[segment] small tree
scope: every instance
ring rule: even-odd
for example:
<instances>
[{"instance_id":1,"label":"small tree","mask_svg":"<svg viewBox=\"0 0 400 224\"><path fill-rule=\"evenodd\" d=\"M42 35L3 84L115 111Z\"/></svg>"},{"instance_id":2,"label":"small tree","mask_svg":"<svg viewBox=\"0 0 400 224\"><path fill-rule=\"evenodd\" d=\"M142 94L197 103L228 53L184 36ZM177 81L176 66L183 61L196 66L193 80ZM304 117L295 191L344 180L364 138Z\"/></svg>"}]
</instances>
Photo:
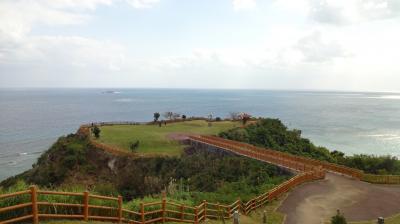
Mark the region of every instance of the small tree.
<instances>
[{"instance_id":1,"label":"small tree","mask_svg":"<svg viewBox=\"0 0 400 224\"><path fill-rule=\"evenodd\" d=\"M130 144L130 149L132 152L136 151L139 147L139 140L136 140L136 141Z\"/></svg>"},{"instance_id":2,"label":"small tree","mask_svg":"<svg viewBox=\"0 0 400 224\"><path fill-rule=\"evenodd\" d=\"M160 116L160 113L159 112L155 112L153 116L154 118L154 122L157 122Z\"/></svg>"},{"instance_id":3,"label":"small tree","mask_svg":"<svg viewBox=\"0 0 400 224\"><path fill-rule=\"evenodd\" d=\"M174 114L173 112L169 111L168 112L164 112L163 115L165 118L171 120Z\"/></svg>"},{"instance_id":4,"label":"small tree","mask_svg":"<svg viewBox=\"0 0 400 224\"><path fill-rule=\"evenodd\" d=\"M99 127L98 126L94 126L92 129L92 133L93 133L96 139L100 137L100 133L101 131Z\"/></svg>"},{"instance_id":5,"label":"small tree","mask_svg":"<svg viewBox=\"0 0 400 224\"><path fill-rule=\"evenodd\" d=\"M337 210L337 214L331 218L331 224L347 224L345 217L340 213L340 210Z\"/></svg>"},{"instance_id":6,"label":"small tree","mask_svg":"<svg viewBox=\"0 0 400 224\"><path fill-rule=\"evenodd\" d=\"M182 115L182 119L185 120L187 118L186 115Z\"/></svg>"},{"instance_id":7,"label":"small tree","mask_svg":"<svg viewBox=\"0 0 400 224\"><path fill-rule=\"evenodd\" d=\"M240 120L242 120L243 125L246 125L247 121L251 119L251 115L246 113L241 113L239 116Z\"/></svg>"}]
</instances>

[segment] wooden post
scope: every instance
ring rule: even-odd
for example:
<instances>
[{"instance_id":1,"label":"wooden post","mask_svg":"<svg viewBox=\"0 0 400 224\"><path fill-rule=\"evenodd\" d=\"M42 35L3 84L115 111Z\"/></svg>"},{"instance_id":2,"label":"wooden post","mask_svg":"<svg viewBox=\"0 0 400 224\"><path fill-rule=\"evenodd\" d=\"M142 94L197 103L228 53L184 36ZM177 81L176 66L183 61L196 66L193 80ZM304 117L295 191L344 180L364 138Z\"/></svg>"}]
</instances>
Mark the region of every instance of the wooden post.
<instances>
[{"instance_id":1,"label":"wooden post","mask_svg":"<svg viewBox=\"0 0 400 224\"><path fill-rule=\"evenodd\" d=\"M265 224L267 223L267 219L266 210L264 210L263 213L263 218L262 223Z\"/></svg>"},{"instance_id":2,"label":"wooden post","mask_svg":"<svg viewBox=\"0 0 400 224\"><path fill-rule=\"evenodd\" d=\"M84 221L88 222L89 210L89 192L87 191L86 190L83 194L83 211Z\"/></svg>"},{"instance_id":3,"label":"wooden post","mask_svg":"<svg viewBox=\"0 0 400 224\"><path fill-rule=\"evenodd\" d=\"M239 224L239 212L240 211L236 210L233 215L233 224Z\"/></svg>"},{"instance_id":4,"label":"wooden post","mask_svg":"<svg viewBox=\"0 0 400 224\"><path fill-rule=\"evenodd\" d=\"M37 201L37 187L33 185L31 187L30 185L31 196L32 208L33 224L39 224L38 208Z\"/></svg>"},{"instance_id":5,"label":"wooden post","mask_svg":"<svg viewBox=\"0 0 400 224\"><path fill-rule=\"evenodd\" d=\"M184 220L184 204L181 204L180 210L181 212L181 220Z\"/></svg>"},{"instance_id":6,"label":"wooden post","mask_svg":"<svg viewBox=\"0 0 400 224\"><path fill-rule=\"evenodd\" d=\"M198 209L196 206L194 212L195 213L194 216L194 224L198 224Z\"/></svg>"},{"instance_id":7,"label":"wooden post","mask_svg":"<svg viewBox=\"0 0 400 224\"><path fill-rule=\"evenodd\" d=\"M237 209L237 211L238 211L242 210L243 214L247 215L245 214L247 214L246 208L243 208L240 197L237 199L238 204L237 202L238 206L239 205Z\"/></svg>"},{"instance_id":8,"label":"wooden post","mask_svg":"<svg viewBox=\"0 0 400 224\"><path fill-rule=\"evenodd\" d=\"M141 223L144 224L145 224L145 220L144 209L144 203L142 203L144 202L140 203L140 207L141 219Z\"/></svg>"},{"instance_id":9,"label":"wooden post","mask_svg":"<svg viewBox=\"0 0 400 224\"><path fill-rule=\"evenodd\" d=\"M122 208L123 200L122 196L119 195L118 198L118 223L121 223L122 221Z\"/></svg>"},{"instance_id":10,"label":"wooden post","mask_svg":"<svg viewBox=\"0 0 400 224\"><path fill-rule=\"evenodd\" d=\"M165 223L166 219L166 214L165 216L166 212L166 193L167 192L163 191L162 196L162 223Z\"/></svg>"},{"instance_id":11,"label":"wooden post","mask_svg":"<svg viewBox=\"0 0 400 224\"><path fill-rule=\"evenodd\" d=\"M218 211L220 217L223 224L225 224L225 214L223 209L221 209L221 207L219 203L217 203Z\"/></svg>"},{"instance_id":12,"label":"wooden post","mask_svg":"<svg viewBox=\"0 0 400 224\"><path fill-rule=\"evenodd\" d=\"M206 213L207 205L207 201L205 200L203 200L204 216L204 221L206 218L206 217L207 211Z\"/></svg>"}]
</instances>

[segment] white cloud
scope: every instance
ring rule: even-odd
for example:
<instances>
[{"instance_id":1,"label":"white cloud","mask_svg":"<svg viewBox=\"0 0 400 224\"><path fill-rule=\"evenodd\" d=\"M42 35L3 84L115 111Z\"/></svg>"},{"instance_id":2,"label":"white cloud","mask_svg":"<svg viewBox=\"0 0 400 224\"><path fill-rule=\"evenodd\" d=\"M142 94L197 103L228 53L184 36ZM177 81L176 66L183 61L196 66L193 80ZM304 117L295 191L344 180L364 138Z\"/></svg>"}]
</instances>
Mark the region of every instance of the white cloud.
<instances>
[{"instance_id":1,"label":"white cloud","mask_svg":"<svg viewBox=\"0 0 400 224\"><path fill-rule=\"evenodd\" d=\"M358 23L372 20L376 20L387 19L396 17L400 15L400 1L396 0L310 0L309 4L310 10L310 18L320 23L327 24L334 24L338 25Z\"/></svg>"},{"instance_id":2,"label":"white cloud","mask_svg":"<svg viewBox=\"0 0 400 224\"><path fill-rule=\"evenodd\" d=\"M241 10L245 10L254 9L256 6L256 1L254 0L232 0L232 2L234 10L238 11Z\"/></svg>"},{"instance_id":3,"label":"white cloud","mask_svg":"<svg viewBox=\"0 0 400 224\"><path fill-rule=\"evenodd\" d=\"M334 41L327 41L323 39L321 32L315 31L310 34L302 38L296 43L295 48L301 51L303 55L304 61L309 62L327 62L337 58L347 57L351 55L346 52L342 46L338 43Z\"/></svg>"},{"instance_id":4,"label":"white cloud","mask_svg":"<svg viewBox=\"0 0 400 224\"><path fill-rule=\"evenodd\" d=\"M109 5L113 2L110 0L40 0L36 1L20 0L4 0L0 2L0 64L10 66L22 66L27 64L31 64L43 65L43 67L77 67L84 68L97 67L106 69L117 70L121 63L121 55L123 55L123 48L117 44L78 36L56 36L34 35L31 34L32 29L37 26L58 26L75 25L87 23L91 17L91 12L99 5Z\"/></svg>"},{"instance_id":5,"label":"white cloud","mask_svg":"<svg viewBox=\"0 0 400 224\"><path fill-rule=\"evenodd\" d=\"M151 8L155 6L155 5L159 3L159 0L127 0L127 2L135 8L140 9Z\"/></svg>"}]
</instances>

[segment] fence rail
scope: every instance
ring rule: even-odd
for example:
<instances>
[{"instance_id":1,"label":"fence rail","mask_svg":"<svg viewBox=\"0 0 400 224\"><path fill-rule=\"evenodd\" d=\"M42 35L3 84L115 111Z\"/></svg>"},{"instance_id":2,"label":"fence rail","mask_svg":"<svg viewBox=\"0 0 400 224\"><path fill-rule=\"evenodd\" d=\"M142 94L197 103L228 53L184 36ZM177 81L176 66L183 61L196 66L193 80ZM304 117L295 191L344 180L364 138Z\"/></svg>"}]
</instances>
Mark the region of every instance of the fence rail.
<instances>
[{"instance_id":1,"label":"fence rail","mask_svg":"<svg viewBox=\"0 0 400 224\"><path fill-rule=\"evenodd\" d=\"M189 136L192 144L197 142L210 145L240 155L263 161L283 167L285 167L297 171L302 172L313 169L313 167L319 167L330 172L333 172L352 177L358 180L372 183L383 184L400 184L400 175L384 175L366 174L361 170L351 168L341 165L294 155L288 153L280 152L275 150L257 147L249 144L225 139L213 136Z\"/></svg>"},{"instance_id":2,"label":"fence rail","mask_svg":"<svg viewBox=\"0 0 400 224\"><path fill-rule=\"evenodd\" d=\"M111 221L121 223L148 224L148 223L167 222L171 221L196 224L202 222L206 219L227 219L232 217L235 210L237 210L244 214L247 214L270 201L275 199L295 187L303 183L319 179L323 179L325 174L323 170L315 170L301 173L288 180L267 192L256 197L246 202L238 200L229 205L204 201L199 206L191 206L177 203L171 200L166 200L165 193L159 202L145 203L141 203L139 211L133 211L123 208L123 201L121 196L115 197L110 197L98 195L93 195L86 191L81 193L71 192L61 192L38 190L37 186L31 186L29 190L0 195L0 200L8 199L24 195L29 196L29 201L0 208L0 214L14 211L23 208L31 208L26 212L16 217L7 218L0 221L1 224L13 223L30 220L33 224L38 224L39 220L50 219L77 219L86 221L90 220ZM42 201L38 200L40 195L56 195L66 197L76 197L80 198L81 203L67 203ZM117 202L116 206L102 206L91 204L89 199L103 200ZM41 213L43 206L62 207L65 209L56 209L51 213ZM91 209L100 209L105 212L93 215ZM69 211L73 211L72 215Z\"/></svg>"}]
</instances>

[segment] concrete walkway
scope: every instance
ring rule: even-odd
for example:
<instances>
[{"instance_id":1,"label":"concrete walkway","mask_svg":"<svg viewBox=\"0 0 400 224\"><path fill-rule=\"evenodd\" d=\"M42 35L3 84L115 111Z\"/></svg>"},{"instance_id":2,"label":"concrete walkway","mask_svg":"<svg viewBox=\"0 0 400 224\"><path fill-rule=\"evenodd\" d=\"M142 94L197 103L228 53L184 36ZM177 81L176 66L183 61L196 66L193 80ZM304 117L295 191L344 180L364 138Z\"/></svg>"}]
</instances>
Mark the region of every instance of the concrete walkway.
<instances>
[{"instance_id":1,"label":"concrete walkway","mask_svg":"<svg viewBox=\"0 0 400 224\"><path fill-rule=\"evenodd\" d=\"M400 185L376 185L354 180L337 174L327 173L325 180L308 183L298 187L293 190L277 210L287 215L285 224L319 224L329 220L335 214L337 209L340 209L348 221L358 221L375 219L380 216L387 217L400 212Z\"/></svg>"}]
</instances>

